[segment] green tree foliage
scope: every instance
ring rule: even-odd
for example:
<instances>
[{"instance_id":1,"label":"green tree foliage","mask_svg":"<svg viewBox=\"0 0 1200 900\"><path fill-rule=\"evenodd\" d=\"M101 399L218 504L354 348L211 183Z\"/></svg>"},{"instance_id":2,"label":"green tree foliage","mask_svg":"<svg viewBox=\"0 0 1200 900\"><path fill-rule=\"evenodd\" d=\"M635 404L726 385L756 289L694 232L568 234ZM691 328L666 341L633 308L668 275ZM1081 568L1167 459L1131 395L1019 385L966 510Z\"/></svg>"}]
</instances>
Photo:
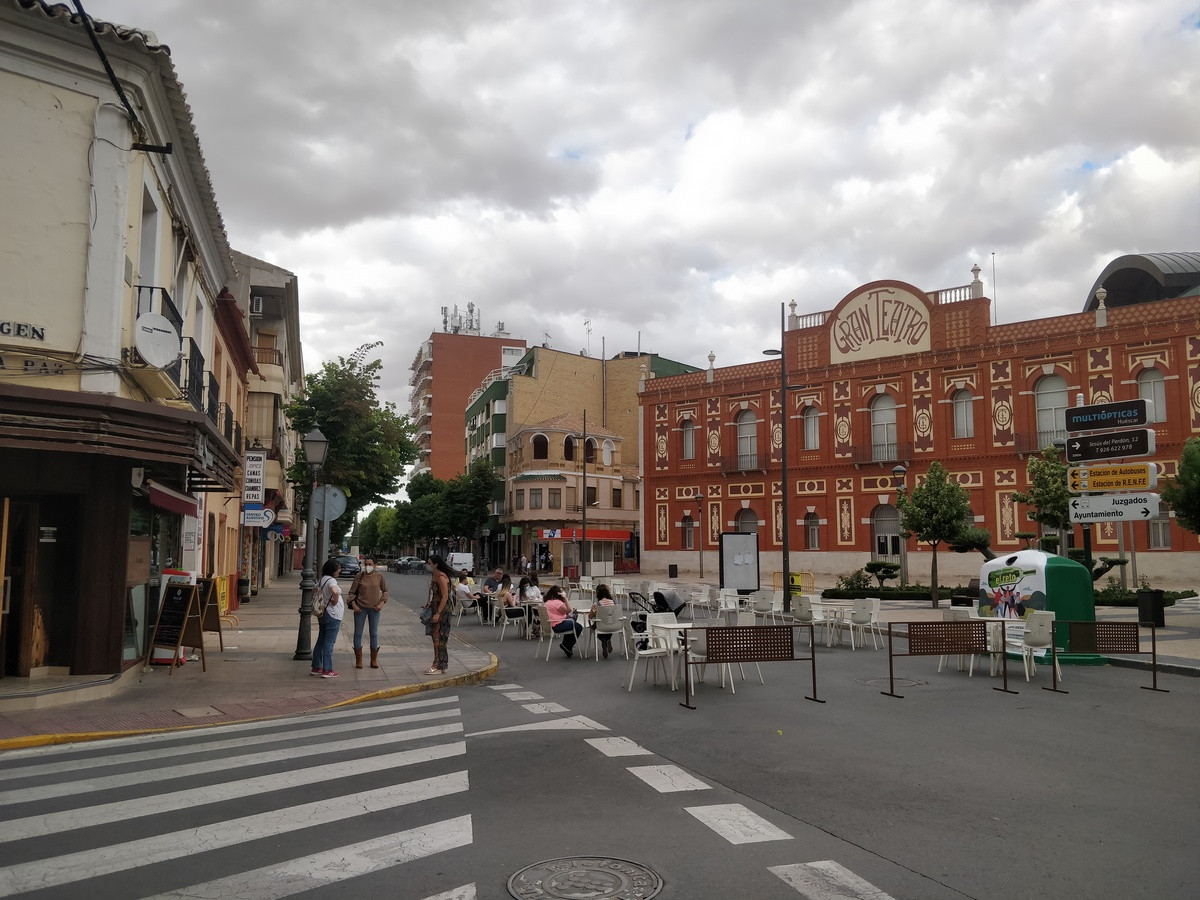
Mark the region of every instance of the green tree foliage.
<instances>
[{"instance_id":1,"label":"green tree foliage","mask_svg":"<svg viewBox=\"0 0 1200 900\"><path fill-rule=\"evenodd\" d=\"M449 481L439 480L426 473L415 476L407 486L410 502L397 504L397 512L401 530L411 539L434 543L440 540L472 541L489 517L489 508L498 480L493 466L487 459L479 459L472 463L468 470Z\"/></svg>"},{"instance_id":2,"label":"green tree foliage","mask_svg":"<svg viewBox=\"0 0 1200 900\"><path fill-rule=\"evenodd\" d=\"M956 553L963 553L971 551L977 551L988 561L996 558L995 552L991 550L992 535L987 529L978 527L968 527L954 540L948 543L949 548Z\"/></svg>"},{"instance_id":3,"label":"green tree foliage","mask_svg":"<svg viewBox=\"0 0 1200 900\"><path fill-rule=\"evenodd\" d=\"M878 581L878 586L882 591L885 581L898 577L900 569L899 564L881 560L869 561L864 567L864 570Z\"/></svg>"},{"instance_id":4,"label":"green tree foliage","mask_svg":"<svg viewBox=\"0 0 1200 900\"><path fill-rule=\"evenodd\" d=\"M1050 446L1043 450L1041 456L1031 458L1028 465L1030 488L1028 492L1014 492L1014 500L1030 506L1032 518L1044 526L1060 531L1071 527L1069 512L1070 493L1068 489L1067 466L1060 460L1058 448Z\"/></svg>"},{"instance_id":5,"label":"green tree foliage","mask_svg":"<svg viewBox=\"0 0 1200 900\"><path fill-rule=\"evenodd\" d=\"M971 511L966 491L956 482L952 480L943 466L935 461L931 465L922 484L910 491L901 490L898 501L902 527L908 536L914 536L920 541L929 545L932 551L931 568L931 603L936 608L939 604L937 554L939 544L955 542L969 526Z\"/></svg>"},{"instance_id":6,"label":"green tree foliage","mask_svg":"<svg viewBox=\"0 0 1200 900\"><path fill-rule=\"evenodd\" d=\"M380 506L372 510L360 525L359 540L363 552L369 552L379 556L385 554L398 544L393 537L395 530L394 523L397 517L396 508Z\"/></svg>"},{"instance_id":7,"label":"green tree foliage","mask_svg":"<svg viewBox=\"0 0 1200 900\"><path fill-rule=\"evenodd\" d=\"M329 450L321 475L322 482L344 488L348 494L347 512L330 525L331 543L335 545L343 538L362 509L396 492L405 467L417 458L418 450L412 438L412 426L407 417L397 413L394 403L379 403L377 390L382 364L378 359L366 362L367 353L381 344L377 343L361 345L348 359L340 357L334 362L326 362L319 372L306 376L304 395L285 409L294 432L305 436L316 424L329 441ZM300 447L295 463L288 469L288 478L295 484L300 505L306 510L311 486L311 474Z\"/></svg>"},{"instance_id":8,"label":"green tree foliage","mask_svg":"<svg viewBox=\"0 0 1200 900\"><path fill-rule=\"evenodd\" d=\"M1171 505L1178 522L1193 533L1200 534L1200 438L1192 437L1185 442L1175 478L1170 479L1161 489L1161 498Z\"/></svg>"}]
</instances>

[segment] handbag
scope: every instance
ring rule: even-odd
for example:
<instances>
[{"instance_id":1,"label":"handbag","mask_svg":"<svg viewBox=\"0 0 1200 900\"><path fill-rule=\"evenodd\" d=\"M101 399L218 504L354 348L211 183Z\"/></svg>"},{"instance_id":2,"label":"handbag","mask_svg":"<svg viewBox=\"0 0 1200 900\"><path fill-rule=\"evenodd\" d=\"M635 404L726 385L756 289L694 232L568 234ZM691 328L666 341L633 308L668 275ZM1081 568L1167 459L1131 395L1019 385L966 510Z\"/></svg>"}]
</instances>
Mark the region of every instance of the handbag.
<instances>
[{"instance_id":1,"label":"handbag","mask_svg":"<svg viewBox=\"0 0 1200 900\"><path fill-rule=\"evenodd\" d=\"M431 625L433 620L434 612L431 606L425 605L421 610L419 616L421 622L425 625Z\"/></svg>"}]
</instances>

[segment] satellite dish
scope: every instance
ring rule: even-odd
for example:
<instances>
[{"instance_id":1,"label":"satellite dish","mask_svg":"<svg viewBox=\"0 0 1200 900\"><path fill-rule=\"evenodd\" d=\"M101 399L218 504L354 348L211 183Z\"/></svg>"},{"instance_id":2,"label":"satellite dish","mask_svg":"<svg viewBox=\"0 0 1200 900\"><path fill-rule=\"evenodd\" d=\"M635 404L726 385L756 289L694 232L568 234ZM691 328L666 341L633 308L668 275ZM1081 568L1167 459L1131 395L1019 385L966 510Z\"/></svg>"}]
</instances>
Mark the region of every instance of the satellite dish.
<instances>
[{"instance_id":1,"label":"satellite dish","mask_svg":"<svg viewBox=\"0 0 1200 900\"><path fill-rule=\"evenodd\" d=\"M175 362L180 356L180 337L174 326L166 317L156 313L145 313L136 320L134 331L134 345L141 359L151 366L157 368L164 368Z\"/></svg>"}]
</instances>

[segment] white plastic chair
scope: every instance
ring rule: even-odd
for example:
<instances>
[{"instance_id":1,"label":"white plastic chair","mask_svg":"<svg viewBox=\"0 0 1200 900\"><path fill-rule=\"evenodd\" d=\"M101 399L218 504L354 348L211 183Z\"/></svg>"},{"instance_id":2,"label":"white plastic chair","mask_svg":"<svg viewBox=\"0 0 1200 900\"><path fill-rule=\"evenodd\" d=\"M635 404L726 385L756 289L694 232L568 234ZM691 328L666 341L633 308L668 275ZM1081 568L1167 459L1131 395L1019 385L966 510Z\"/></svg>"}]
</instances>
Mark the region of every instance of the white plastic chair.
<instances>
[{"instance_id":1,"label":"white plastic chair","mask_svg":"<svg viewBox=\"0 0 1200 900\"><path fill-rule=\"evenodd\" d=\"M752 595L751 602L751 608L753 613L756 618L760 618L765 621L769 620L773 622L775 617L775 609L773 597L768 593L764 591L759 591ZM782 595L780 592L780 602L782 602Z\"/></svg>"},{"instance_id":2,"label":"white plastic chair","mask_svg":"<svg viewBox=\"0 0 1200 900\"><path fill-rule=\"evenodd\" d=\"M959 608L943 610L942 617L944 621L966 621L970 619L970 615L969 610ZM959 653L958 658L958 670L962 671L967 668L965 655ZM940 673L947 660L948 656L944 654L939 657L938 672ZM973 675L973 656L972 654L971 665L971 671L968 676Z\"/></svg>"},{"instance_id":3,"label":"white plastic chair","mask_svg":"<svg viewBox=\"0 0 1200 900\"><path fill-rule=\"evenodd\" d=\"M1054 611L1035 610L1029 614L1025 622L1025 629L1021 645L1026 681L1030 681L1031 675L1036 673L1036 663L1035 656L1038 651L1049 651L1053 641L1055 615ZM1061 669L1055 656L1056 677L1061 680Z\"/></svg>"},{"instance_id":4,"label":"white plastic chair","mask_svg":"<svg viewBox=\"0 0 1200 900\"><path fill-rule=\"evenodd\" d=\"M554 642L556 635L551 626L548 613L544 604L534 607L537 616L539 629L538 643L535 647L535 658L539 657L541 645L543 641L547 642L546 660L548 661Z\"/></svg>"},{"instance_id":5,"label":"white plastic chair","mask_svg":"<svg viewBox=\"0 0 1200 900\"><path fill-rule=\"evenodd\" d=\"M621 608L615 605L603 605L596 607L596 617L591 623L589 630L592 635L592 649L597 661L601 658L597 648L599 635L621 635L625 657L628 659L629 651L628 643L624 637L624 627L628 619L621 615Z\"/></svg>"},{"instance_id":6,"label":"white plastic chair","mask_svg":"<svg viewBox=\"0 0 1200 900\"><path fill-rule=\"evenodd\" d=\"M631 693L638 663L641 659L652 660L655 667L655 684L657 684L657 666L662 665L665 681L667 677L667 668L672 656L668 642L661 637L654 634L649 629L644 633L633 632L630 621L623 623L624 641L627 652L632 654L632 661L627 691ZM638 646L643 640L647 645L643 648ZM670 681L674 689L674 680Z\"/></svg>"},{"instance_id":7,"label":"white plastic chair","mask_svg":"<svg viewBox=\"0 0 1200 900\"><path fill-rule=\"evenodd\" d=\"M526 624L526 610L524 606L518 605L510 607L499 607L499 615L501 619L501 628L500 641L503 642L506 629L511 623L516 628L518 636L523 635Z\"/></svg>"},{"instance_id":8,"label":"white plastic chair","mask_svg":"<svg viewBox=\"0 0 1200 900\"><path fill-rule=\"evenodd\" d=\"M793 609L792 614L793 622L797 624L814 626L812 635L810 635L810 646L817 627L825 627L828 633L829 623L819 605L806 595L793 595L792 599Z\"/></svg>"}]
</instances>

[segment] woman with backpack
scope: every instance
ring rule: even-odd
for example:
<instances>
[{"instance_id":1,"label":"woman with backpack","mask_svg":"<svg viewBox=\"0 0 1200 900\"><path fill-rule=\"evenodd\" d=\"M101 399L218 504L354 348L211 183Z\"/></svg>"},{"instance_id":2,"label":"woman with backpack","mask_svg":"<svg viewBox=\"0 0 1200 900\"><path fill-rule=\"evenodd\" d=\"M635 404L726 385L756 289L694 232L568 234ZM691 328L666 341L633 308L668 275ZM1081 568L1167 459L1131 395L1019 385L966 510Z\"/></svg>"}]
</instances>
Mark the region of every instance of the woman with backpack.
<instances>
[{"instance_id":1,"label":"woman with backpack","mask_svg":"<svg viewBox=\"0 0 1200 900\"><path fill-rule=\"evenodd\" d=\"M318 587L318 595L314 601L316 607L314 611L319 611L318 620L319 629L317 639L312 652L312 668L310 674L328 678L337 678L340 674L332 669L333 648L344 616L345 606L341 599L341 589L337 582L340 566L336 559L330 559L323 565Z\"/></svg>"}]
</instances>

